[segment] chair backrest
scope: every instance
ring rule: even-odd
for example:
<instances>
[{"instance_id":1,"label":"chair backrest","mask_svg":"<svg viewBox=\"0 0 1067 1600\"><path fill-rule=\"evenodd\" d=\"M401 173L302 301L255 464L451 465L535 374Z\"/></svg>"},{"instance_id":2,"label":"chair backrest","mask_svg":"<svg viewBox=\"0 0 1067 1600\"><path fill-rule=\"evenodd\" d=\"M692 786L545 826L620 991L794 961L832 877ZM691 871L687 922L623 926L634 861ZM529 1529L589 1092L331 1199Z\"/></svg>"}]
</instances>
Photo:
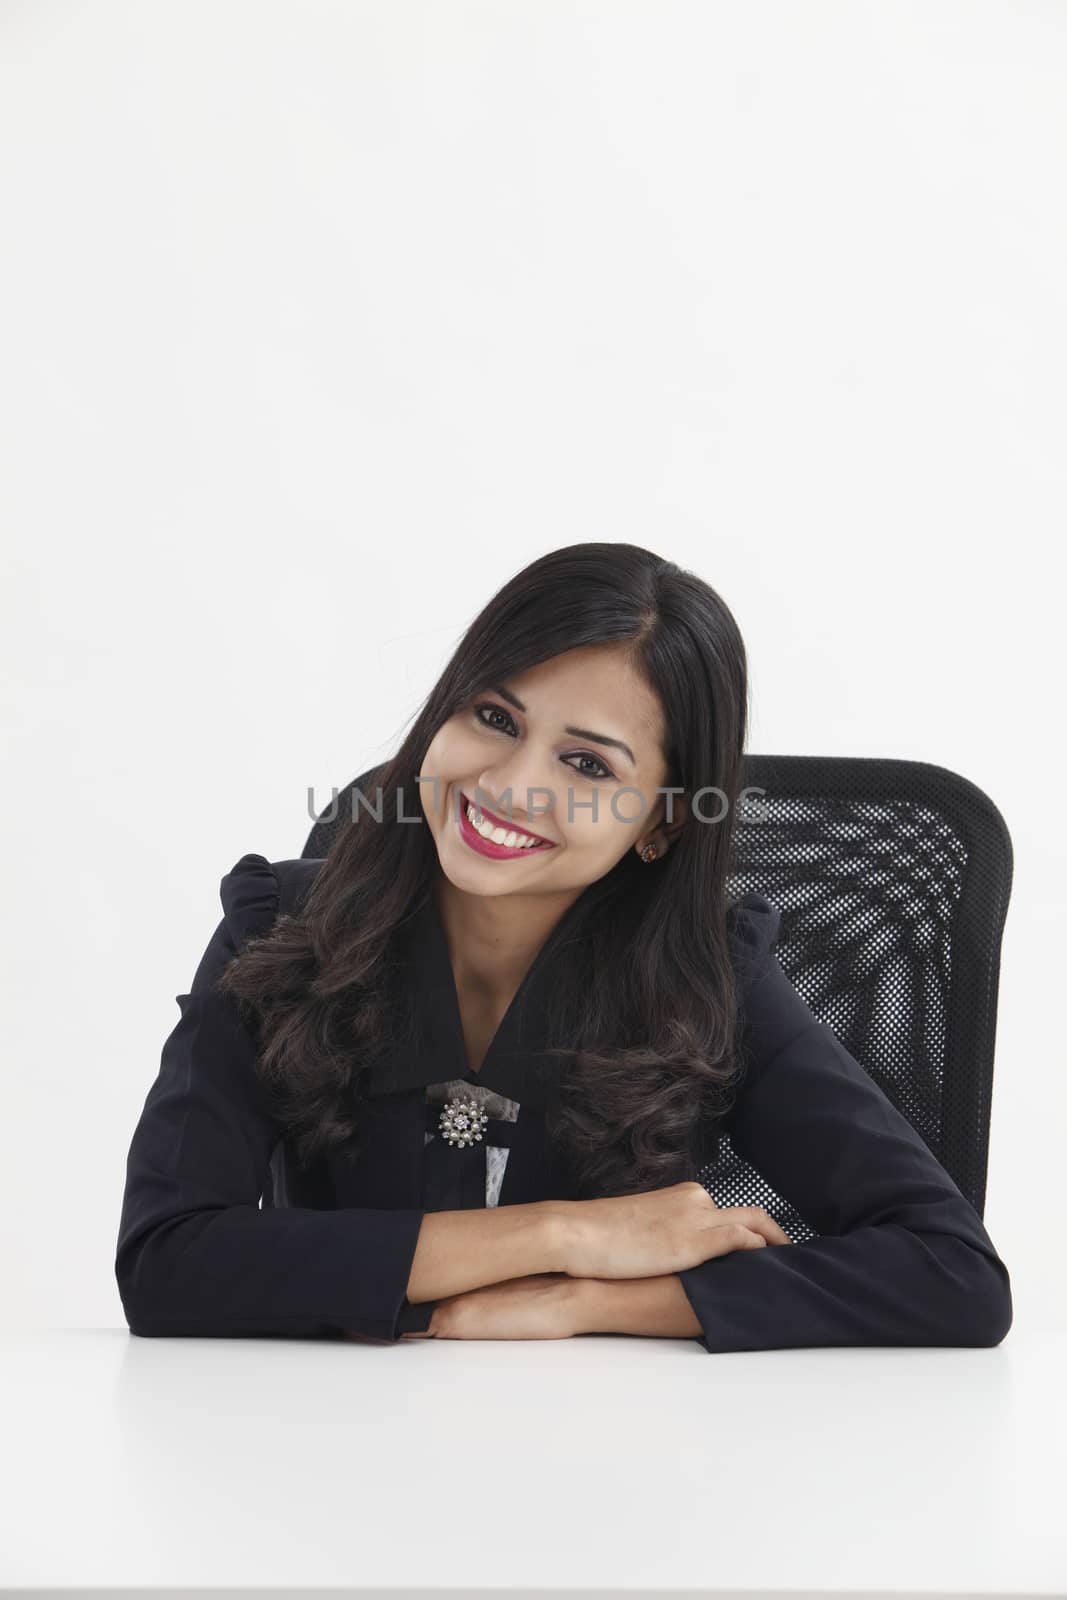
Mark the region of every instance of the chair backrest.
<instances>
[{"instance_id":1,"label":"chair backrest","mask_svg":"<svg viewBox=\"0 0 1067 1600\"><path fill-rule=\"evenodd\" d=\"M745 790L735 831L734 867L727 884L731 896L753 890L765 896L783 914L777 959L798 992L915 1128L981 1217L984 1213L1001 945L1012 881L1013 853L1006 822L989 798L969 780L935 764L895 759L749 754L745 763ZM720 1205L762 1204L797 1241L813 1235L810 1226L737 1154L723 1134L716 1161L698 1175ZM332 818L314 823L302 856L323 857L352 818L353 794L357 789L373 803L378 766L368 770L339 793ZM701 802L704 816L714 814L714 795Z\"/></svg>"}]
</instances>

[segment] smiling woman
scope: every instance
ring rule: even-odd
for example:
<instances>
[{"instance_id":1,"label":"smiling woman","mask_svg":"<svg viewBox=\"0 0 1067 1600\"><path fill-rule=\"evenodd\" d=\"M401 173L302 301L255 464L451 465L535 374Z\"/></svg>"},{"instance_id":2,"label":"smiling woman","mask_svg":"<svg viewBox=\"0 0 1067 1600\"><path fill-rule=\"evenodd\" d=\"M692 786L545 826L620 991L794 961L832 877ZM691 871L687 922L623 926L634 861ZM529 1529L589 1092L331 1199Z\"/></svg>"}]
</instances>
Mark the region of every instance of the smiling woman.
<instances>
[{"instance_id":1,"label":"smiling woman","mask_svg":"<svg viewBox=\"0 0 1067 1600\"><path fill-rule=\"evenodd\" d=\"M546 555L510 580L472 623L400 750L379 774L386 820L364 811L332 850L298 927L236 963L225 986L254 1010L264 1041L259 1074L284 1099L290 1133L305 1157L334 1146L340 1159L357 1159L364 1065L384 1050L408 1006L381 983L405 921L431 896L443 928L464 1036L488 1040L484 1018L502 1018L538 956L554 938L572 952L554 974L550 1027L538 1045L543 1067L570 1062L549 1108L551 1146L582 1196L631 1192L696 1177L702 1134L728 1102L737 996L727 935L725 886L734 824L733 804L716 824L690 818L687 794L713 783L733 800L740 782L747 694L743 640L727 605L702 579L637 546L604 543L573 546ZM350 935L332 963L330 943L318 940L316 993L334 995L327 1022L315 1023L316 1006L279 999L317 919ZM389 826L401 808L426 820L425 829ZM342 1056L321 1047L327 1030L350 1044Z\"/></svg>"},{"instance_id":2,"label":"smiling woman","mask_svg":"<svg viewBox=\"0 0 1067 1600\"><path fill-rule=\"evenodd\" d=\"M745 649L730 610L705 580L633 544L588 543L553 551L514 576L474 619L396 753L376 773L381 808L361 809L324 859L273 862L249 853L222 880L224 919L205 951L132 1142L115 1271L130 1327L139 1332L264 1332L396 1339L406 1331L457 1337L557 1337L591 1330L700 1335L707 1350L814 1344L996 1343L1012 1320L1007 1274L978 1218L916 1132L806 1006L773 956L779 913L762 896L727 897L748 710ZM758 1206L721 1211L695 1178L728 1127L734 1146L822 1236L794 1247Z\"/></svg>"}]
</instances>

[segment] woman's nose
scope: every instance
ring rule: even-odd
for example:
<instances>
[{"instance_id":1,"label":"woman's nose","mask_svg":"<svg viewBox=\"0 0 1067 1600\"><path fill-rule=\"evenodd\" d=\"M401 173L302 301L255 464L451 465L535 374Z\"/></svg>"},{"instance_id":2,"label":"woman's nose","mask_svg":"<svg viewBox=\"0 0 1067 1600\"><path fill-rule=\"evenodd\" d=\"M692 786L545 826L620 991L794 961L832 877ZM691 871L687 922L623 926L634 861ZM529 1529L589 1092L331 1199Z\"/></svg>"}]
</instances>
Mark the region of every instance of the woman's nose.
<instances>
[{"instance_id":1,"label":"woman's nose","mask_svg":"<svg viewBox=\"0 0 1067 1600\"><path fill-rule=\"evenodd\" d=\"M531 762L517 757L515 761L482 773L478 782L479 793L471 799L481 799L485 806L506 820L517 823L528 822L533 827L538 816L543 817L551 812L555 803L554 791L544 782L544 774L531 770Z\"/></svg>"}]
</instances>

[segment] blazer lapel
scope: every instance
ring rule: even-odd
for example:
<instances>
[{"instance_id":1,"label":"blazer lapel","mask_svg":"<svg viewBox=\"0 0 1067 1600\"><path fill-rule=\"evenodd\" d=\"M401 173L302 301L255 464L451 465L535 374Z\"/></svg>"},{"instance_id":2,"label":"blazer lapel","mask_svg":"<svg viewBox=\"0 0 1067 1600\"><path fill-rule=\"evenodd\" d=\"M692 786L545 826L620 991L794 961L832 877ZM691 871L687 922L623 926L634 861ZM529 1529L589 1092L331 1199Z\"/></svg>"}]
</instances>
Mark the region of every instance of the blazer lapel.
<instances>
[{"instance_id":1,"label":"blazer lapel","mask_svg":"<svg viewBox=\"0 0 1067 1600\"><path fill-rule=\"evenodd\" d=\"M502 1142L510 1147L498 1204L512 1204L571 1197L570 1177L548 1150L543 1113L559 1096L558 1058L539 1056L548 1040L554 977L562 957L550 938L527 973L491 1041L479 1073L469 1072L458 999L446 937L431 887L398 936L394 994L400 1018L400 1035L393 1047L375 1060L366 1081L361 1155L355 1165L340 1157L329 1157L330 1177L336 1205L401 1210L422 1206L427 1149L428 1112L423 1091L427 1085L455 1079L488 1086L520 1104L517 1122L499 1124ZM317 859L295 875L302 891L323 863ZM435 1153L438 1160L466 1156L469 1152L444 1145ZM456 1179L466 1196L473 1192L473 1177L463 1180L457 1166ZM482 1158L480 1192L484 1197L484 1147L474 1152Z\"/></svg>"}]
</instances>

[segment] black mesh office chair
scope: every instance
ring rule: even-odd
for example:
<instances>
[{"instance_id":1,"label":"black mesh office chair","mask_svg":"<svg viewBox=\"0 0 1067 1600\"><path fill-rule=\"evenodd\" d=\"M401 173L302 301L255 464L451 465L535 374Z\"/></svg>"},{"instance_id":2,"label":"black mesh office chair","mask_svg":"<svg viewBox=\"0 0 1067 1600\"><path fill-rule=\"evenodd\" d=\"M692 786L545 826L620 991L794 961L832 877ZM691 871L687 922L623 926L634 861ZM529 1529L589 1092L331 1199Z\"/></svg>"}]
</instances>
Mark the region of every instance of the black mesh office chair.
<instances>
[{"instance_id":1,"label":"black mesh office chair","mask_svg":"<svg viewBox=\"0 0 1067 1600\"><path fill-rule=\"evenodd\" d=\"M911 1123L980 1215L984 1213L1001 942L1011 889L1013 856L1009 832L999 810L977 786L947 769L916 761L868 758L748 755L729 892L734 896L755 889L783 913L777 958L800 994ZM812 1228L732 1148L723 1134L716 1162L700 1171L700 1180L719 1205L763 1205L797 1242L813 1236ZM377 766L351 782L338 796L333 820L316 821L302 853L305 858L325 856L351 818L353 789L374 800Z\"/></svg>"}]
</instances>

